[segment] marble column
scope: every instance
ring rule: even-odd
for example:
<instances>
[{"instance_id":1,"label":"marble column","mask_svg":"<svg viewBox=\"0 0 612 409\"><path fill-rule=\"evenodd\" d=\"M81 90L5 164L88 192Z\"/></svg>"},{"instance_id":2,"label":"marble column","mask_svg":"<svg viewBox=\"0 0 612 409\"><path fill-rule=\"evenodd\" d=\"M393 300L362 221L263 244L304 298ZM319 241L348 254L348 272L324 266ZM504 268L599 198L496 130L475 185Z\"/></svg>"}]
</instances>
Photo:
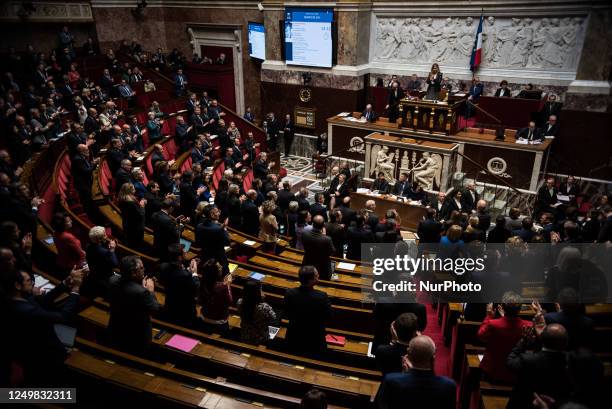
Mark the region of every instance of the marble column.
<instances>
[{"instance_id":1,"label":"marble column","mask_svg":"<svg viewBox=\"0 0 612 409\"><path fill-rule=\"evenodd\" d=\"M590 12L583 47L578 66L575 80L569 85L565 100L564 108L569 109L604 112L612 111L611 85L610 80L611 71L612 39L612 10L608 9L601 10L595 9Z\"/></svg>"}]
</instances>

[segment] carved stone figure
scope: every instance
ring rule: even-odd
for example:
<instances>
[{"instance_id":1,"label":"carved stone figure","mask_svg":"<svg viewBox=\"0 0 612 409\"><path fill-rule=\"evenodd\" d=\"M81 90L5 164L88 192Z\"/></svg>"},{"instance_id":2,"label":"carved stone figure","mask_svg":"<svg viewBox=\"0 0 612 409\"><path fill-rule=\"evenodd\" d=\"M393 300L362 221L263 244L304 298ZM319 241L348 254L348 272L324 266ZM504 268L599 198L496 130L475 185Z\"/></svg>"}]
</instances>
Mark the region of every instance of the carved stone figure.
<instances>
[{"instance_id":1,"label":"carved stone figure","mask_svg":"<svg viewBox=\"0 0 612 409\"><path fill-rule=\"evenodd\" d=\"M414 179L419 186L426 190L432 190L434 186L434 180L437 186L439 186L442 166L442 159L440 155L432 155L428 152L423 152L422 157L412 170Z\"/></svg>"},{"instance_id":2,"label":"carved stone figure","mask_svg":"<svg viewBox=\"0 0 612 409\"><path fill-rule=\"evenodd\" d=\"M533 68L571 71L576 69L584 37L584 25L585 17L566 17L562 19L549 17L523 18L494 17L488 16L483 31L483 57L482 66L489 68ZM476 28L474 17L449 17L445 18L419 17L377 17L375 21L375 43L373 47L373 60L381 62L400 62L410 64L430 64L435 61L442 66L467 67L472 50Z\"/></svg>"},{"instance_id":3,"label":"carved stone figure","mask_svg":"<svg viewBox=\"0 0 612 409\"><path fill-rule=\"evenodd\" d=\"M389 154L389 146L384 146L376 145L372 147L371 159L374 158L375 162L375 166L370 167L373 169L371 173L375 176L380 172L383 172L387 181L395 181L394 175L395 171L395 164L393 163L394 153Z\"/></svg>"}]
</instances>

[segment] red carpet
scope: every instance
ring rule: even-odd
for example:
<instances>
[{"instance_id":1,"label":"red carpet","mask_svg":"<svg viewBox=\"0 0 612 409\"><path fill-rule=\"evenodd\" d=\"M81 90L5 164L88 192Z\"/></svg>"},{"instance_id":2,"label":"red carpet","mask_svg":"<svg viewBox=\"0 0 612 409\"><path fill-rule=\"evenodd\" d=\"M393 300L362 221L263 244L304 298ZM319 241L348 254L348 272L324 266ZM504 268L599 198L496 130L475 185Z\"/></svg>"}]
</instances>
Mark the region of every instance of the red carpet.
<instances>
[{"instance_id":1,"label":"red carpet","mask_svg":"<svg viewBox=\"0 0 612 409\"><path fill-rule=\"evenodd\" d=\"M450 357L450 348L445 346L444 347L442 329L438 324L437 311L433 309L430 304L426 304L427 312L427 327L423 334L432 338L436 345L435 372L437 375L448 376L450 377Z\"/></svg>"}]
</instances>

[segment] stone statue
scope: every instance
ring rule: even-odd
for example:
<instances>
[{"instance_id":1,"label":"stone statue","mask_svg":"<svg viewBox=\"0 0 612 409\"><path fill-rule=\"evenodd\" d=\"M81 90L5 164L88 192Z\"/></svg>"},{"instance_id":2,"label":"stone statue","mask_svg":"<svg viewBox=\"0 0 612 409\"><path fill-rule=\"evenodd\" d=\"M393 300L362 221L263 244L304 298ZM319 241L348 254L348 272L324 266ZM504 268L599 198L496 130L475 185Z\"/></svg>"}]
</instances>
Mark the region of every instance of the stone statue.
<instances>
[{"instance_id":1,"label":"stone statue","mask_svg":"<svg viewBox=\"0 0 612 409\"><path fill-rule=\"evenodd\" d=\"M379 171L384 174L387 181L395 181L394 175L395 171L395 164L393 163L394 153L389 154L389 147L387 146L374 145L372 148L371 156L370 160L374 160L374 166L371 166L372 172L375 178Z\"/></svg>"},{"instance_id":2,"label":"stone statue","mask_svg":"<svg viewBox=\"0 0 612 409\"><path fill-rule=\"evenodd\" d=\"M414 179L419 186L426 190L433 190L435 180L437 187L439 187L441 170L442 168L442 158L438 155L432 155L428 152L423 152L422 157L412 170Z\"/></svg>"}]
</instances>

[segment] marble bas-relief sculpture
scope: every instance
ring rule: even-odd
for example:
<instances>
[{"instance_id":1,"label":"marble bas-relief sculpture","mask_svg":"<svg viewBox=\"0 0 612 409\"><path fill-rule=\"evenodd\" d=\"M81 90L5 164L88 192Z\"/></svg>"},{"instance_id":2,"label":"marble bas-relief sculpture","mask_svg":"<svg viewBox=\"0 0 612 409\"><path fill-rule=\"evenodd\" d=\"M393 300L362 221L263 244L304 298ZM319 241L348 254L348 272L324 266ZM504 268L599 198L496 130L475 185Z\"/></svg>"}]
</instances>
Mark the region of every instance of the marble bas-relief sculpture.
<instances>
[{"instance_id":1,"label":"marble bas-relief sculpture","mask_svg":"<svg viewBox=\"0 0 612 409\"><path fill-rule=\"evenodd\" d=\"M494 68L529 68L568 71L572 71L576 69L584 35L585 17L541 18L496 18L491 16L486 19L483 29L483 67ZM430 18L432 17L403 18L378 16L376 21L374 53L374 61L383 62L429 63L437 62L442 66L456 66L463 67L468 66L479 18L466 17Z\"/></svg>"}]
</instances>

